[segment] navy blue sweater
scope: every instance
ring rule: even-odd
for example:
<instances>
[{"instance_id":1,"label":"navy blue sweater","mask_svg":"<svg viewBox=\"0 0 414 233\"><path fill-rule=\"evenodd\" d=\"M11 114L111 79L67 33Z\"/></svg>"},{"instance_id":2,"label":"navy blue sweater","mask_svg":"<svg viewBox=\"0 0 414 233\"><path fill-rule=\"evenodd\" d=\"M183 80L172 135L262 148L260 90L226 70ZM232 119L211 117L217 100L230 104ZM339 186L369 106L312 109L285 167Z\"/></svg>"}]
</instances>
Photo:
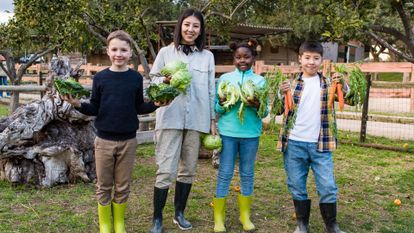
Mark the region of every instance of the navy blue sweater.
<instances>
[{"instance_id":1,"label":"navy blue sweater","mask_svg":"<svg viewBox=\"0 0 414 233\"><path fill-rule=\"evenodd\" d=\"M145 103L143 99L143 78L139 73L131 69L124 72L116 72L112 71L108 68L99 72L94 76L91 99L89 103L83 102L78 110L85 115L96 116L95 125L97 132L97 136L104 139L115 141L120 141L130 139L136 137L136 132L139 123L137 114L142 114L151 113L157 109L153 102Z\"/></svg>"}]
</instances>

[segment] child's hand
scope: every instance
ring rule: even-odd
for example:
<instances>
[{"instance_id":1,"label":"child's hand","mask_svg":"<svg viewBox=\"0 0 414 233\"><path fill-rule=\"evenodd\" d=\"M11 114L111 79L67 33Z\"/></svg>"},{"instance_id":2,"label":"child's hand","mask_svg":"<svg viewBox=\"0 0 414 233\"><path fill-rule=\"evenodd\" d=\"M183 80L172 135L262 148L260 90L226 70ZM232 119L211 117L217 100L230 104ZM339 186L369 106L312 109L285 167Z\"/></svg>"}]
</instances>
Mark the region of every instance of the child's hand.
<instances>
[{"instance_id":1,"label":"child's hand","mask_svg":"<svg viewBox=\"0 0 414 233\"><path fill-rule=\"evenodd\" d=\"M258 108L260 107L260 101L256 98L252 99L254 100L248 101L248 106L250 106Z\"/></svg>"},{"instance_id":2,"label":"child's hand","mask_svg":"<svg viewBox=\"0 0 414 233\"><path fill-rule=\"evenodd\" d=\"M280 89L283 94L288 93L286 92L290 91L290 81L288 80L286 80L282 82L280 86Z\"/></svg>"},{"instance_id":3,"label":"child's hand","mask_svg":"<svg viewBox=\"0 0 414 233\"><path fill-rule=\"evenodd\" d=\"M226 100L226 98L223 98L219 97L219 104L222 105Z\"/></svg>"},{"instance_id":4,"label":"child's hand","mask_svg":"<svg viewBox=\"0 0 414 233\"><path fill-rule=\"evenodd\" d=\"M341 84L344 80L343 75L340 73L334 73L331 75L332 81L333 82L338 82L336 83L341 82Z\"/></svg>"},{"instance_id":5,"label":"child's hand","mask_svg":"<svg viewBox=\"0 0 414 233\"><path fill-rule=\"evenodd\" d=\"M164 101L154 102L154 105L160 107L166 106L170 104L172 101L173 100L168 100Z\"/></svg>"},{"instance_id":6,"label":"child's hand","mask_svg":"<svg viewBox=\"0 0 414 233\"><path fill-rule=\"evenodd\" d=\"M67 95L61 95L61 99L69 103L73 106L76 107L80 107L81 105L80 100L72 97L70 94L65 94Z\"/></svg>"},{"instance_id":7,"label":"child's hand","mask_svg":"<svg viewBox=\"0 0 414 233\"><path fill-rule=\"evenodd\" d=\"M170 76L165 76L163 82L163 83L168 84L169 84L172 77Z\"/></svg>"}]
</instances>

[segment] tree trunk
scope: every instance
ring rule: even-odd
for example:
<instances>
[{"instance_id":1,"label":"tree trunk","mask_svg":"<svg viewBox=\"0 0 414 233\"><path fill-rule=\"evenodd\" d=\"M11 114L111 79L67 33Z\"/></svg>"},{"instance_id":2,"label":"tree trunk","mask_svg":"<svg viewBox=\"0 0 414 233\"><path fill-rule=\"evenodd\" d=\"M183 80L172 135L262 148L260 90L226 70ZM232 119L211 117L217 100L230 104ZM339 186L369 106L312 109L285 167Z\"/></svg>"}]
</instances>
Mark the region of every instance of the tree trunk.
<instances>
[{"instance_id":1,"label":"tree trunk","mask_svg":"<svg viewBox=\"0 0 414 233\"><path fill-rule=\"evenodd\" d=\"M9 116L0 120L0 179L15 183L32 183L41 187L48 187L62 183L74 182L78 180L89 182L95 179L95 172L93 148L95 135L91 121L93 118L81 114L72 108L70 104L62 101L58 95L46 95L41 99L17 108L16 111Z\"/></svg>"},{"instance_id":2,"label":"tree trunk","mask_svg":"<svg viewBox=\"0 0 414 233\"><path fill-rule=\"evenodd\" d=\"M13 92L11 95L11 99L9 109L10 107L10 112L14 112L19 106L19 94L21 93L17 92Z\"/></svg>"}]
</instances>

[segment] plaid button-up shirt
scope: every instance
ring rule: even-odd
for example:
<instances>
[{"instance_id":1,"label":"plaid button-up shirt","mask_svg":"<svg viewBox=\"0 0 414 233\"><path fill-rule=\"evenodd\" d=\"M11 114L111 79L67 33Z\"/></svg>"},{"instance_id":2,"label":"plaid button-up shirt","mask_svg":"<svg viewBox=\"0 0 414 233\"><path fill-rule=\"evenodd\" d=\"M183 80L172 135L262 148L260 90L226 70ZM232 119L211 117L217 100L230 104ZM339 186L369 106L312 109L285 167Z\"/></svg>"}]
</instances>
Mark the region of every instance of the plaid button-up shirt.
<instances>
[{"instance_id":1,"label":"plaid button-up shirt","mask_svg":"<svg viewBox=\"0 0 414 233\"><path fill-rule=\"evenodd\" d=\"M321 126L318 139L318 152L325 152L334 151L337 145L336 134L336 124L335 109L328 110L328 94L330 85L330 80L327 78L322 76L322 74L318 73L320 78L321 104L315 107L321 108L320 112L321 114ZM292 127L293 127L297 109L296 106L293 111L290 111L287 117L284 117L282 126L280 130L279 139L277 145L277 149L283 152L285 152L288 145L288 141L290 132ZM293 98L295 106L299 105L302 92L304 88L304 82L301 73L294 80L291 86L294 89L293 94ZM293 120L293 125L288 123Z\"/></svg>"}]
</instances>

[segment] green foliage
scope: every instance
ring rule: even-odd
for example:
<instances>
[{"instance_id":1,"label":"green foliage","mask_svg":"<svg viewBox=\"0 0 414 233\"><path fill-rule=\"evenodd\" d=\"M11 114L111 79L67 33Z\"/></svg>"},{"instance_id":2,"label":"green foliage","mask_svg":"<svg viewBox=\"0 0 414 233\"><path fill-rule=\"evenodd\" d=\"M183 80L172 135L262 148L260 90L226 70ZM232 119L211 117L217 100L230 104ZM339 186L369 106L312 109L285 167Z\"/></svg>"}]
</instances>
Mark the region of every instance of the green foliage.
<instances>
[{"instance_id":1,"label":"green foliage","mask_svg":"<svg viewBox=\"0 0 414 233\"><path fill-rule=\"evenodd\" d=\"M82 87L82 85L72 78L68 78L67 80L62 79L58 79L54 80L54 85L56 89L59 93L61 95L70 95L75 98L79 98L84 96L88 97L90 94L90 92Z\"/></svg>"},{"instance_id":2,"label":"green foliage","mask_svg":"<svg viewBox=\"0 0 414 233\"><path fill-rule=\"evenodd\" d=\"M147 89L148 96L151 101L158 102L162 102L172 100L177 96L179 95L179 93L176 88L164 83L159 83L161 84L151 84Z\"/></svg>"}]
</instances>

